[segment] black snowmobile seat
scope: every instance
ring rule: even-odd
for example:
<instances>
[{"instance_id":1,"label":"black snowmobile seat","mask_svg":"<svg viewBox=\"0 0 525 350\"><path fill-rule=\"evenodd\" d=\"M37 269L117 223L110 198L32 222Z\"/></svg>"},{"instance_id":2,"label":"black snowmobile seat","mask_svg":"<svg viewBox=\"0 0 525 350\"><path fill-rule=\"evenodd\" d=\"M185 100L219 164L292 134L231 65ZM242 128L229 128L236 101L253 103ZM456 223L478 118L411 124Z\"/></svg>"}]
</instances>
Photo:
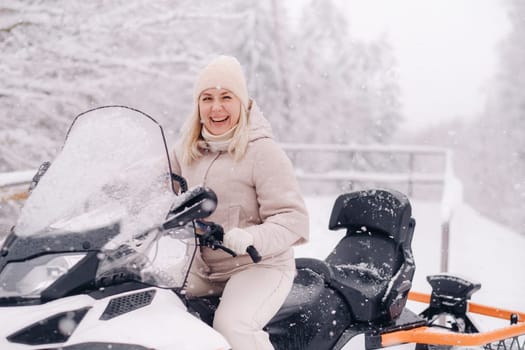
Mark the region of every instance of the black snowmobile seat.
<instances>
[{"instance_id":1,"label":"black snowmobile seat","mask_svg":"<svg viewBox=\"0 0 525 350\"><path fill-rule=\"evenodd\" d=\"M324 261L311 258L296 258L297 272L292 289L280 310L265 327L265 331L269 333L271 341L276 349L299 349L312 350L332 348L338 340L338 336L344 331L351 321L347 305L339 294L331 288L325 287L333 275L329 267Z\"/></svg>"},{"instance_id":2,"label":"black snowmobile seat","mask_svg":"<svg viewBox=\"0 0 525 350\"><path fill-rule=\"evenodd\" d=\"M333 272L333 279L328 283L339 291L350 306L355 320L360 322L383 321L388 322L398 317L405 306L415 269L411 248L411 243L415 222L411 215L411 206L406 196L399 192L391 190L364 190L341 195L336 199L328 227L332 230L346 228L347 232L345 236L325 260Z\"/></svg>"},{"instance_id":3,"label":"black snowmobile seat","mask_svg":"<svg viewBox=\"0 0 525 350\"><path fill-rule=\"evenodd\" d=\"M288 317L301 311L305 305L312 304L318 302L323 291L325 283L323 275L312 269L308 268L298 268L296 278L295 276L293 287L283 305L276 316L271 320L274 322Z\"/></svg>"}]
</instances>

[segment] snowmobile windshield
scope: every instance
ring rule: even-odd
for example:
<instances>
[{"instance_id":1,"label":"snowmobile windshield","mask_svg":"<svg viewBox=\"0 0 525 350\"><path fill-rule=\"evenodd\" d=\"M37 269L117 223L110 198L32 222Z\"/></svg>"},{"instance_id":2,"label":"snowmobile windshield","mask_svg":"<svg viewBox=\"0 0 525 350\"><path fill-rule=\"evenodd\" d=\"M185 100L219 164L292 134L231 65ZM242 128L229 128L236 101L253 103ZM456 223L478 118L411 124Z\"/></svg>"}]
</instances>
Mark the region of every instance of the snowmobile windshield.
<instances>
[{"instance_id":1,"label":"snowmobile windshield","mask_svg":"<svg viewBox=\"0 0 525 350\"><path fill-rule=\"evenodd\" d=\"M170 169L164 140L160 126L153 120L137 111L122 107L106 107L89 111L77 117L70 129L62 149L25 203L15 228L16 236L45 235L56 235L62 232L80 232L117 222L121 223L121 238L125 239L140 231L160 223L164 220L175 197L170 180Z\"/></svg>"},{"instance_id":2,"label":"snowmobile windshield","mask_svg":"<svg viewBox=\"0 0 525 350\"><path fill-rule=\"evenodd\" d=\"M168 235L159 227L166 219L171 207L176 204L178 199L173 190L169 160L166 144L160 125L150 117L136 110L124 107L102 107L82 114L75 119L69 131L64 145L25 203L14 231L19 237L40 239L50 237L57 243L61 235L84 234L92 230L118 223L121 231L101 248L97 280L126 272L135 279L148 283L172 288L181 286L188 268L194 237L190 227L174 230ZM55 252L66 251L69 247L63 247ZM166 265L167 260L176 267Z\"/></svg>"}]
</instances>

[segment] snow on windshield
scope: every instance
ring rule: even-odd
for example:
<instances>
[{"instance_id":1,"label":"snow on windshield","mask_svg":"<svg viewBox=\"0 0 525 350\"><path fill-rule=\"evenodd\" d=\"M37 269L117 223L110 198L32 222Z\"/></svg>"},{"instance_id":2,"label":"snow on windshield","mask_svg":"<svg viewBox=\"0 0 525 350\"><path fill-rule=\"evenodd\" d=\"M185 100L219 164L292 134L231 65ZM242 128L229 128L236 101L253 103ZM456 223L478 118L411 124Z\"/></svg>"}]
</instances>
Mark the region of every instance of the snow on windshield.
<instances>
[{"instance_id":1,"label":"snow on windshield","mask_svg":"<svg viewBox=\"0 0 525 350\"><path fill-rule=\"evenodd\" d=\"M70 131L62 149L25 204L15 228L17 235L24 236L36 234L57 233L71 231L76 232L103 226L119 221L122 226L122 234L127 237L140 231L161 223L175 197L171 189L168 162L164 143L159 125L137 111L120 107L113 107L93 110L77 118Z\"/></svg>"}]
</instances>

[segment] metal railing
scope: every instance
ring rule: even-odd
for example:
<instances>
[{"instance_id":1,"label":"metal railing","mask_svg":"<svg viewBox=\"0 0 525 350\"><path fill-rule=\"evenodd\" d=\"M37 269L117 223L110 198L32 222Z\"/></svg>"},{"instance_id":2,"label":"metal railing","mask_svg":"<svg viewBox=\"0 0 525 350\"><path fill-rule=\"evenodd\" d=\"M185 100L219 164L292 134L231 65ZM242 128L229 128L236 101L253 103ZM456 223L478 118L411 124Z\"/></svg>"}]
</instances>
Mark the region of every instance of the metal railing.
<instances>
[{"instance_id":1,"label":"metal railing","mask_svg":"<svg viewBox=\"0 0 525 350\"><path fill-rule=\"evenodd\" d=\"M16 201L23 200L27 198L27 189L32 180L32 179L36 172L36 170L28 170L24 171L20 171L4 173L0 173L0 202L11 201Z\"/></svg>"},{"instance_id":2,"label":"metal railing","mask_svg":"<svg viewBox=\"0 0 525 350\"><path fill-rule=\"evenodd\" d=\"M415 184L439 185L444 186L446 169L451 152L444 148L421 146L391 145L352 145L330 144L304 144L290 143L281 145L295 164L297 178L301 181L336 181L352 183L363 183L367 182L387 184L407 184L407 194L411 197L414 193ZM389 169L380 170L362 169L358 170L348 169L353 167L349 163L344 170L316 171L303 171L300 164L294 161L295 155L309 153L313 158L320 157L324 154L345 154L349 156L359 155L364 156L378 155L387 158L393 155L402 156L406 158L405 170L393 172ZM440 163L440 171L426 172L417 170L417 158L432 157Z\"/></svg>"}]
</instances>

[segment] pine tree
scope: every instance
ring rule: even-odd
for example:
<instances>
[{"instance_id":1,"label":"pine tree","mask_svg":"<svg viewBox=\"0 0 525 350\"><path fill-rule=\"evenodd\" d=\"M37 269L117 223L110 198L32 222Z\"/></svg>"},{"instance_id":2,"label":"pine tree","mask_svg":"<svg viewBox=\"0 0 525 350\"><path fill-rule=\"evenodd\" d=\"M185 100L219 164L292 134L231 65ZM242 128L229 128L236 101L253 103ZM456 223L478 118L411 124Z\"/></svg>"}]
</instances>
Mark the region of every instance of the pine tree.
<instances>
[{"instance_id":1,"label":"pine tree","mask_svg":"<svg viewBox=\"0 0 525 350\"><path fill-rule=\"evenodd\" d=\"M399 91L395 68L390 47L383 41L366 44L356 41L349 31L349 24L341 9L332 1L312 0L303 13L300 27L294 41L295 51L292 57L291 73L294 125L300 126L295 133L294 139L298 141L343 143L386 142L396 130L396 123L400 120ZM323 124L323 132L319 128L319 124ZM309 119L311 123L303 123Z\"/></svg>"},{"instance_id":2,"label":"pine tree","mask_svg":"<svg viewBox=\"0 0 525 350\"><path fill-rule=\"evenodd\" d=\"M525 61L525 48L523 44L525 40L525 3L519 0L514 0L509 3L508 13L512 28L509 35L501 45L500 64L500 72L496 77L490 89L490 96L485 111L480 120L473 127L473 143L480 146L471 146L475 158L479 165L473 175L479 187L475 198L480 204L482 212L488 216L510 225L521 232L525 232L525 220L523 216L525 209L525 141L523 134L525 127L525 74L523 68Z\"/></svg>"}]
</instances>

